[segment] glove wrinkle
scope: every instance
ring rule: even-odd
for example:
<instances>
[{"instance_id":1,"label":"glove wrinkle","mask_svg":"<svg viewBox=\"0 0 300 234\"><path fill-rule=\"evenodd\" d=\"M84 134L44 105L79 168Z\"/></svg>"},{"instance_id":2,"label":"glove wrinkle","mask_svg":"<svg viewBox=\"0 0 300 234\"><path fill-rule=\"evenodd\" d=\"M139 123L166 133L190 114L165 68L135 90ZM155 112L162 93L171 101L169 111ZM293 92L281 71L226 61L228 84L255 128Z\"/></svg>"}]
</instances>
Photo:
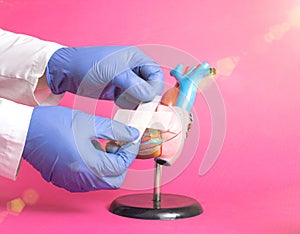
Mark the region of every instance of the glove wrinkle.
<instances>
[{"instance_id":1,"label":"glove wrinkle","mask_svg":"<svg viewBox=\"0 0 300 234\"><path fill-rule=\"evenodd\" d=\"M56 94L60 94L68 91L78 95L97 99L114 100L118 100L117 104L121 106L127 106L118 98L122 94L126 96L132 96L137 99L131 106L137 106L142 101L151 101L154 97L161 94L163 87L163 73L159 66L149 57L138 48L133 46L94 46L96 47L62 48L56 51L51 57L47 65L46 72L46 76L48 84L52 92ZM138 84L142 86L141 91L130 91L132 86ZM120 82L115 82L115 78L119 76L123 77ZM156 81L157 85L153 85L150 81Z\"/></svg>"}]
</instances>

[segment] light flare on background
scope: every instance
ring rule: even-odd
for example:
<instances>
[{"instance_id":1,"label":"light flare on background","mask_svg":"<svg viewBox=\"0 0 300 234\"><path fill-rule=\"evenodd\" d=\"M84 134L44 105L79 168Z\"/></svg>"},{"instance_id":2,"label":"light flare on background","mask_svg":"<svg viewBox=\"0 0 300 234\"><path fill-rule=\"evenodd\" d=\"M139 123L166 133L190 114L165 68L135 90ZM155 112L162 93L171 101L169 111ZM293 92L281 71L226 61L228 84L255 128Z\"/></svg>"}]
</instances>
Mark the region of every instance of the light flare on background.
<instances>
[{"instance_id":1,"label":"light flare on background","mask_svg":"<svg viewBox=\"0 0 300 234\"><path fill-rule=\"evenodd\" d=\"M0 224L6 219L8 215L12 215L17 216L23 211L27 204L28 205L32 205L36 204L39 198L39 195L37 191L33 189L28 189L23 192L22 197L19 197L6 202L6 210L0 212Z\"/></svg>"},{"instance_id":2,"label":"light flare on background","mask_svg":"<svg viewBox=\"0 0 300 234\"><path fill-rule=\"evenodd\" d=\"M25 206L25 202L20 198L17 198L12 200L8 202L7 203L7 211L10 213L8 214L13 214L17 215L21 213L23 210Z\"/></svg>"},{"instance_id":3,"label":"light flare on background","mask_svg":"<svg viewBox=\"0 0 300 234\"><path fill-rule=\"evenodd\" d=\"M4 211L0 212L0 224L3 222L8 215L8 211Z\"/></svg>"},{"instance_id":4,"label":"light flare on background","mask_svg":"<svg viewBox=\"0 0 300 234\"><path fill-rule=\"evenodd\" d=\"M274 25L270 27L268 32L264 35L264 38L265 42L270 43L275 40L279 40L283 38L283 37L290 29L290 24L286 22L282 22L284 23Z\"/></svg>"},{"instance_id":5,"label":"light flare on background","mask_svg":"<svg viewBox=\"0 0 300 234\"><path fill-rule=\"evenodd\" d=\"M296 7L291 10L290 11L288 15L288 22L291 26L292 27L295 29L300 29L300 7Z\"/></svg>"},{"instance_id":6,"label":"light flare on background","mask_svg":"<svg viewBox=\"0 0 300 234\"><path fill-rule=\"evenodd\" d=\"M32 205L36 203L38 201L39 197L39 195L36 190L32 189L28 189L24 191L22 197L23 201L28 205Z\"/></svg>"},{"instance_id":7,"label":"light flare on background","mask_svg":"<svg viewBox=\"0 0 300 234\"><path fill-rule=\"evenodd\" d=\"M289 30L294 29L300 29L300 7L296 7L289 11L288 14L287 20L281 23L275 24L271 26L270 27L268 31L264 36L264 38L265 42L270 43L277 40L281 40Z\"/></svg>"},{"instance_id":8,"label":"light flare on background","mask_svg":"<svg viewBox=\"0 0 300 234\"><path fill-rule=\"evenodd\" d=\"M216 77L222 76L226 76L227 77L231 76L233 72L237 66L240 60L240 57L238 56L231 56L220 59L216 63L216 71L217 69Z\"/></svg>"}]
</instances>

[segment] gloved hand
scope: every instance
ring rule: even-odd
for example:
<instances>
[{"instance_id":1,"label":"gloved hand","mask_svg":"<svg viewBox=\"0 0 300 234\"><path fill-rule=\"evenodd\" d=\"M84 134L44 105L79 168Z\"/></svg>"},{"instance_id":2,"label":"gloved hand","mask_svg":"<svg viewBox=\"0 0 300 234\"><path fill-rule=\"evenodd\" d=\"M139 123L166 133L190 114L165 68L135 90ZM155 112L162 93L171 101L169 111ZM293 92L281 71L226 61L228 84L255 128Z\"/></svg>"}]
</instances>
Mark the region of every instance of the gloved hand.
<instances>
[{"instance_id":1,"label":"gloved hand","mask_svg":"<svg viewBox=\"0 0 300 234\"><path fill-rule=\"evenodd\" d=\"M46 70L46 75L48 84L54 94L60 94L67 91L76 94L97 99L114 100L120 107L132 109L140 103L150 101L157 95L161 94L163 87L163 73L159 66L139 49L135 47L109 46L100 46L96 47L68 48L62 48L56 51L49 60Z\"/></svg>"},{"instance_id":2,"label":"gloved hand","mask_svg":"<svg viewBox=\"0 0 300 234\"><path fill-rule=\"evenodd\" d=\"M73 192L80 192L103 189L112 189L119 188L124 180L127 169L135 158L139 148L139 143L129 143L138 138L139 134L138 130L115 121L100 117L89 115L81 111L76 111L68 108L56 106L39 106L34 108L27 136L24 150L22 156L35 168L40 172L45 180L52 183L57 186ZM115 154L105 152L95 148L95 141L92 140L97 138L129 142L118 149Z\"/></svg>"}]
</instances>

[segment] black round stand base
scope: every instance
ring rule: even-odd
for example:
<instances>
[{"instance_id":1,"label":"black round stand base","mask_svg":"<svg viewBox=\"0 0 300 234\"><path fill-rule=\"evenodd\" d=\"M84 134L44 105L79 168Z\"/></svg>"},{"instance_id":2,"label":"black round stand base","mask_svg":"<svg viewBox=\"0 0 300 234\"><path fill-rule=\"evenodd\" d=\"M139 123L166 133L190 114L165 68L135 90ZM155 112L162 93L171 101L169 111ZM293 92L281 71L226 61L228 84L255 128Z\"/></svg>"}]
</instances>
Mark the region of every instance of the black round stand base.
<instances>
[{"instance_id":1,"label":"black round stand base","mask_svg":"<svg viewBox=\"0 0 300 234\"><path fill-rule=\"evenodd\" d=\"M114 214L126 217L139 219L158 220L171 220L196 216L202 213L203 211L199 203L194 199L186 196L173 194L161 194L161 202L153 202L153 194L149 193L144 193L142 194L135 194L127 195L119 197L112 202L109 209Z\"/></svg>"}]
</instances>

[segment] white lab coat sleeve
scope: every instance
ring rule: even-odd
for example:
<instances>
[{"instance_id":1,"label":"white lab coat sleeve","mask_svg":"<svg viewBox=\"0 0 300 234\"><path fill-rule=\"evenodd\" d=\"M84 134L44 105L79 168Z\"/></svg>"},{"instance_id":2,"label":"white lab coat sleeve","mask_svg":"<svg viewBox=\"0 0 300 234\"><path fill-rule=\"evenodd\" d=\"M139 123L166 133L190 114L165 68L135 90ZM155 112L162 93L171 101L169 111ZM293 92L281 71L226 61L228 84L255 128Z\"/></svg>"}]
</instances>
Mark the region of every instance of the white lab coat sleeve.
<instances>
[{"instance_id":1,"label":"white lab coat sleeve","mask_svg":"<svg viewBox=\"0 0 300 234\"><path fill-rule=\"evenodd\" d=\"M63 95L54 95L48 87L42 90L35 90L39 79L44 74L48 61L55 51L63 47L62 45L52 42L40 40L40 39L26 35L13 33L0 29L0 97L24 104L34 106L39 104L48 105L54 105L58 103L62 96Z\"/></svg>"},{"instance_id":2,"label":"white lab coat sleeve","mask_svg":"<svg viewBox=\"0 0 300 234\"><path fill-rule=\"evenodd\" d=\"M28 130L33 109L33 107L28 106L20 104L1 98L0 99L0 162L0 176L15 180L17 175L18 170Z\"/></svg>"},{"instance_id":3,"label":"white lab coat sleeve","mask_svg":"<svg viewBox=\"0 0 300 234\"><path fill-rule=\"evenodd\" d=\"M47 105L54 105L58 103L62 96L51 94L51 90L47 86L43 89L36 90L39 79L44 74L48 61L55 51L64 46L53 42L44 41L37 38L26 35L13 33L0 29L0 175L12 179L16 179L16 177L25 143L27 133L33 109L32 107L40 104Z\"/></svg>"}]
</instances>

